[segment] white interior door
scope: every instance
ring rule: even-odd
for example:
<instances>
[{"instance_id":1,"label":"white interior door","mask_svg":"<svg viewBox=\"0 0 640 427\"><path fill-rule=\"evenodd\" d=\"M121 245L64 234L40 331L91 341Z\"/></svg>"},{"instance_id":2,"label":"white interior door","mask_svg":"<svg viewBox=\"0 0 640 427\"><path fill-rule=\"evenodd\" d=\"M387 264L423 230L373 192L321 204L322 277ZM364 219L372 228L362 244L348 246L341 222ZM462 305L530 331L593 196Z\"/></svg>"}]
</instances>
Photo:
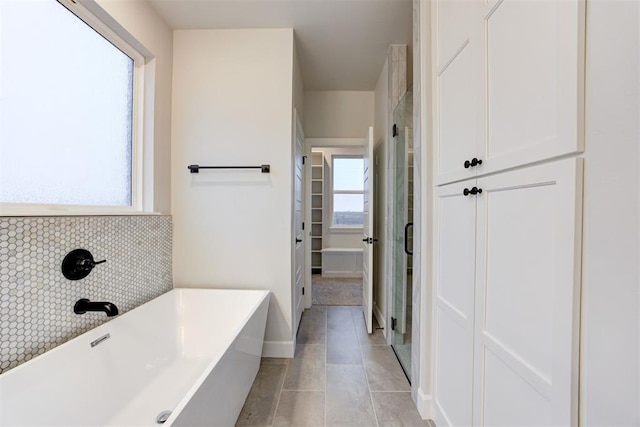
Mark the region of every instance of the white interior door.
<instances>
[{"instance_id":1,"label":"white interior door","mask_svg":"<svg viewBox=\"0 0 640 427\"><path fill-rule=\"evenodd\" d=\"M364 165L363 188L364 192L363 215L364 213L363 226L363 301L362 305L368 332L371 334L373 330L372 318L373 308L373 250L374 236L372 236L374 228L373 219L373 197L374 193L373 182L373 131L373 127L369 127L369 132L363 157Z\"/></svg>"},{"instance_id":2,"label":"white interior door","mask_svg":"<svg viewBox=\"0 0 640 427\"><path fill-rule=\"evenodd\" d=\"M304 143L304 136L302 127L296 110L294 108L294 121L295 125L294 136L294 231L294 265L293 269L294 279L294 314L295 318L294 331L294 337L297 332L303 309L304 279L304 244L302 224L303 218L304 194L303 187L304 165L303 167Z\"/></svg>"}]
</instances>

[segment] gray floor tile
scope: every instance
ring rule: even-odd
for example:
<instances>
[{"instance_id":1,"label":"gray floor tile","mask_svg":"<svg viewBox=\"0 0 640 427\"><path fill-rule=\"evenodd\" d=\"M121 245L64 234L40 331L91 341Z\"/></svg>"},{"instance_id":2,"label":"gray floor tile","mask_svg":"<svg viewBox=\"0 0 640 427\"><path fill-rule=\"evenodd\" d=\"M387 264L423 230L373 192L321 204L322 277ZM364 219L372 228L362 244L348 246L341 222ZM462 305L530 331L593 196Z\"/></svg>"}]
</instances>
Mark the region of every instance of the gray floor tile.
<instances>
[{"instance_id":1,"label":"gray floor tile","mask_svg":"<svg viewBox=\"0 0 640 427\"><path fill-rule=\"evenodd\" d=\"M270 425L273 421L279 394L281 390L287 368L287 364L282 362L288 359L273 359L263 360L261 366L240 414L237 421L236 426L257 426Z\"/></svg>"},{"instance_id":2,"label":"gray floor tile","mask_svg":"<svg viewBox=\"0 0 640 427\"><path fill-rule=\"evenodd\" d=\"M300 344L324 344L326 341L327 320L326 307L312 306L312 308L307 310L303 313L302 319L297 334L297 342Z\"/></svg>"},{"instance_id":3,"label":"gray floor tile","mask_svg":"<svg viewBox=\"0 0 640 427\"><path fill-rule=\"evenodd\" d=\"M428 420L422 420L417 410L409 392L373 392L372 397L378 421L380 427L430 427Z\"/></svg>"},{"instance_id":4,"label":"gray floor tile","mask_svg":"<svg viewBox=\"0 0 640 427\"><path fill-rule=\"evenodd\" d=\"M325 392L316 391L286 391L282 391L274 420L273 426L324 426L324 419Z\"/></svg>"},{"instance_id":5,"label":"gray floor tile","mask_svg":"<svg viewBox=\"0 0 640 427\"><path fill-rule=\"evenodd\" d=\"M326 426L376 426L375 416L367 383L363 367L355 365L327 365L326 417Z\"/></svg>"},{"instance_id":6,"label":"gray floor tile","mask_svg":"<svg viewBox=\"0 0 640 427\"><path fill-rule=\"evenodd\" d=\"M410 391L410 386L391 347L387 346L361 346L364 363L371 391Z\"/></svg>"},{"instance_id":7,"label":"gray floor tile","mask_svg":"<svg viewBox=\"0 0 640 427\"><path fill-rule=\"evenodd\" d=\"M373 330L372 334L368 334L364 317L360 306L357 310L352 310L352 315L359 343L362 345L387 345L382 329L375 329L380 327L379 326L374 317L373 324Z\"/></svg>"},{"instance_id":8,"label":"gray floor tile","mask_svg":"<svg viewBox=\"0 0 640 427\"><path fill-rule=\"evenodd\" d=\"M328 306L327 309L327 326L328 330L338 330L336 331L352 330L354 329L353 320L351 313L351 307L339 306Z\"/></svg>"},{"instance_id":9,"label":"gray floor tile","mask_svg":"<svg viewBox=\"0 0 640 427\"><path fill-rule=\"evenodd\" d=\"M326 357L324 344L298 344L297 346L295 358L290 360L283 388L286 390L316 390L325 391L325 375Z\"/></svg>"},{"instance_id":10,"label":"gray floor tile","mask_svg":"<svg viewBox=\"0 0 640 427\"><path fill-rule=\"evenodd\" d=\"M350 330L329 330L327 340L327 363L332 364L361 365L362 363L362 356L357 341L356 333L354 327Z\"/></svg>"},{"instance_id":11,"label":"gray floor tile","mask_svg":"<svg viewBox=\"0 0 640 427\"><path fill-rule=\"evenodd\" d=\"M326 320L327 307L325 306L317 305L313 305L311 308L304 310L303 316L307 318L313 318L318 317L325 318Z\"/></svg>"}]
</instances>

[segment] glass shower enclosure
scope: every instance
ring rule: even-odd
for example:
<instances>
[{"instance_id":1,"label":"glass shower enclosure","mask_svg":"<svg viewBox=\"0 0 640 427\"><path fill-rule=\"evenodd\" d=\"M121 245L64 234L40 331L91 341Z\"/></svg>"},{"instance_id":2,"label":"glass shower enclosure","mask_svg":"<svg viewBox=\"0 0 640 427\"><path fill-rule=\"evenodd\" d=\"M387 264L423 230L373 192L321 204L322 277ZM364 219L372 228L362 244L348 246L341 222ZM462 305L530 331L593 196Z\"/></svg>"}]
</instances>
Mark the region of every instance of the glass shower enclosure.
<instances>
[{"instance_id":1,"label":"glass shower enclosure","mask_svg":"<svg viewBox=\"0 0 640 427\"><path fill-rule=\"evenodd\" d=\"M408 379L411 381L411 367L412 277L413 215L413 94L410 89L403 96L394 110L393 139L393 169L392 174L394 194L393 219L393 242L392 246L393 266L392 274L393 280L392 289L393 311L391 322L392 326L392 346Z\"/></svg>"}]
</instances>

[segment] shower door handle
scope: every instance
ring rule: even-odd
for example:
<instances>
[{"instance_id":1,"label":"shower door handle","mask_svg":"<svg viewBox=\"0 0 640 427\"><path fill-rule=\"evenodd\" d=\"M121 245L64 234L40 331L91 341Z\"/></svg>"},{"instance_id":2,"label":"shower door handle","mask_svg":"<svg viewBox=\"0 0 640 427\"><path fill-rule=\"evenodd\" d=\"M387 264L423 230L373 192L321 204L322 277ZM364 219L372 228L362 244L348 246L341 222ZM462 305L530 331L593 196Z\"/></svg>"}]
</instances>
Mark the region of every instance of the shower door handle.
<instances>
[{"instance_id":1,"label":"shower door handle","mask_svg":"<svg viewBox=\"0 0 640 427\"><path fill-rule=\"evenodd\" d=\"M412 228L414 223L410 222L405 225L404 232L404 248L405 254L412 256L413 252L409 250L408 234L408 230L411 226Z\"/></svg>"}]
</instances>

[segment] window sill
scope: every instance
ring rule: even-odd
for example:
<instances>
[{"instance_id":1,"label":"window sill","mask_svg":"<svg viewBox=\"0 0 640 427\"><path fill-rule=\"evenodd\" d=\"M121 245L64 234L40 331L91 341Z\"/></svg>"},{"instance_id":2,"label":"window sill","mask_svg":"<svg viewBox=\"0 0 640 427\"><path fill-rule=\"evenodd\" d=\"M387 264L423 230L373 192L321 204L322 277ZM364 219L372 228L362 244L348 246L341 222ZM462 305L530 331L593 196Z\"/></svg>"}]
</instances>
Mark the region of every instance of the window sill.
<instances>
[{"instance_id":1,"label":"window sill","mask_svg":"<svg viewBox=\"0 0 640 427\"><path fill-rule=\"evenodd\" d=\"M26 204L21 206L8 204L4 205L0 204L0 217L44 217L67 216L133 216L156 215L162 215L158 212L149 212L138 210L133 208L115 207L82 206L38 205L30 205Z\"/></svg>"}]
</instances>

